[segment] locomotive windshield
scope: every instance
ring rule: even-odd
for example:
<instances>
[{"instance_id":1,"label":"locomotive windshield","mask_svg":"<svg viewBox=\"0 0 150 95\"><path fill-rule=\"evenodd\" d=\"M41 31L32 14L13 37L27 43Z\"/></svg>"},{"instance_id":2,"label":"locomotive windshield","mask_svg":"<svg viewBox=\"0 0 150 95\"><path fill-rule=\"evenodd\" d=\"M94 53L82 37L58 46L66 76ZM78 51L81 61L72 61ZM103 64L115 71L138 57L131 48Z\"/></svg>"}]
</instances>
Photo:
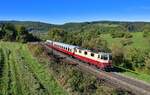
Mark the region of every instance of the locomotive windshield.
<instances>
[{"instance_id":1,"label":"locomotive windshield","mask_svg":"<svg viewBox=\"0 0 150 95\"><path fill-rule=\"evenodd\" d=\"M106 60L112 60L112 55L110 54L101 54L101 59Z\"/></svg>"},{"instance_id":2,"label":"locomotive windshield","mask_svg":"<svg viewBox=\"0 0 150 95\"><path fill-rule=\"evenodd\" d=\"M106 60L108 60L108 55L106 54L102 54L101 57L101 59Z\"/></svg>"},{"instance_id":3,"label":"locomotive windshield","mask_svg":"<svg viewBox=\"0 0 150 95\"><path fill-rule=\"evenodd\" d=\"M113 55L109 54L109 60L112 60L112 56Z\"/></svg>"}]
</instances>

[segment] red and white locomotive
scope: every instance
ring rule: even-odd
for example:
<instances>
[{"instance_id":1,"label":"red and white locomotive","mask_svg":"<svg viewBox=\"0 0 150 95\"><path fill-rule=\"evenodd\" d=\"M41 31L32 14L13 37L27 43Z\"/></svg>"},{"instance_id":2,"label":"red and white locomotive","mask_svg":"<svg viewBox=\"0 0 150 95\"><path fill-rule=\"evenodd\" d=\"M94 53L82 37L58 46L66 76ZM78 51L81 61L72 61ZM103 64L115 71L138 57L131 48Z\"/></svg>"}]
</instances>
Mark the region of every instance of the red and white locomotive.
<instances>
[{"instance_id":1,"label":"red and white locomotive","mask_svg":"<svg viewBox=\"0 0 150 95\"><path fill-rule=\"evenodd\" d=\"M49 47L62 52L71 56L75 57L75 58L83 61L88 63L92 65L94 65L101 69L109 68L112 67L112 57L111 53L106 53L102 52L96 53L86 49L83 49L77 46L66 44L62 43L49 40L47 40L46 43L47 47L48 45Z\"/></svg>"}]
</instances>

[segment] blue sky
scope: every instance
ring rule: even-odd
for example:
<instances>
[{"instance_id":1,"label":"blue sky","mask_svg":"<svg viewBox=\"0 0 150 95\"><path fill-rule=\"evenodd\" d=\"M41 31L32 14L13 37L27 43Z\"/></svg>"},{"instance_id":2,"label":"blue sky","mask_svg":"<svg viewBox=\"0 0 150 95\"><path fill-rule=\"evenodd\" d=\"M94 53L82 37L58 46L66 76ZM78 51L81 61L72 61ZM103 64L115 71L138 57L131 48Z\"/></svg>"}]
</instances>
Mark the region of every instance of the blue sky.
<instances>
[{"instance_id":1,"label":"blue sky","mask_svg":"<svg viewBox=\"0 0 150 95\"><path fill-rule=\"evenodd\" d=\"M0 0L0 20L19 20L26 21L24 20L33 21L39 21L57 24L60 24L68 22L78 22L89 21L106 20L125 21L150 21L150 0Z\"/></svg>"}]
</instances>

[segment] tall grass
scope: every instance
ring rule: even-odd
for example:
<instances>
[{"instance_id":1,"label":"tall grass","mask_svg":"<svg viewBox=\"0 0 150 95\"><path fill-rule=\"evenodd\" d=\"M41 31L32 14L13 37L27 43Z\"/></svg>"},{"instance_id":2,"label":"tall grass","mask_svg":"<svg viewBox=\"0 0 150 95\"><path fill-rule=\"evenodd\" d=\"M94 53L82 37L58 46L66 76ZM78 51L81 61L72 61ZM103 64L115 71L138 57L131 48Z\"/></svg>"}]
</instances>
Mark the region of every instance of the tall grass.
<instances>
[{"instance_id":1,"label":"tall grass","mask_svg":"<svg viewBox=\"0 0 150 95\"><path fill-rule=\"evenodd\" d=\"M0 66L3 67L1 68L0 68L2 75L1 73L0 80L0 95L67 95L67 92L63 89L58 84L51 74L47 72L47 70L32 57L34 56L32 56L27 48L26 44L15 43L5 42L0 42ZM1 66L2 63L4 65Z\"/></svg>"},{"instance_id":2,"label":"tall grass","mask_svg":"<svg viewBox=\"0 0 150 95\"><path fill-rule=\"evenodd\" d=\"M8 62L9 54L9 50L7 49L3 49L5 48L0 47L0 66L1 64L0 68L1 72L0 87L0 94L4 95L8 95L9 91L9 84L8 86L9 82L9 66Z\"/></svg>"},{"instance_id":3,"label":"tall grass","mask_svg":"<svg viewBox=\"0 0 150 95\"><path fill-rule=\"evenodd\" d=\"M53 76L49 73L48 74L48 70L45 69L47 68L45 68L40 64L38 64L37 60L32 56L31 55L26 48L28 47L26 46L24 46L22 51L22 56L23 54L26 60L26 63L28 63L28 65L31 69L32 71L36 71L34 72L37 77L48 91L49 93L50 91L52 95L61 95L59 94L63 95L67 95L67 92L63 90L63 88L59 86L57 82L55 80Z\"/></svg>"}]
</instances>

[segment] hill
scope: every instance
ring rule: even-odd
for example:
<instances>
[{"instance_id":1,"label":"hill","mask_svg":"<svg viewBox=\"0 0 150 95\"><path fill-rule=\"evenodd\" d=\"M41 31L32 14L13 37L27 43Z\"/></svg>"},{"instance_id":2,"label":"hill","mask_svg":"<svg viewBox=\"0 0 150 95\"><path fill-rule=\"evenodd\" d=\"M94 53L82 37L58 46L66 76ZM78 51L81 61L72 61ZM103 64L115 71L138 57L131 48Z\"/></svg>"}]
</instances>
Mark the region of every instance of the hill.
<instances>
[{"instance_id":1,"label":"hill","mask_svg":"<svg viewBox=\"0 0 150 95\"><path fill-rule=\"evenodd\" d=\"M112 21L99 21L87 22L73 23L75 22L70 23L66 23L62 25L51 24L47 23L40 22L28 21L0 21L0 25L2 23L11 23L15 25L22 25L26 27L31 32L46 32L50 29L55 27L64 29L65 31L72 32L82 31L84 29L85 31L91 29L89 30L93 29L97 29L102 31L103 32L121 31L138 32L140 32L144 30L145 29L149 29L150 25L150 22L128 22Z\"/></svg>"},{"instance_id":2,"label":"hill","mask_svg":"<svg viewBox=\"0 0 150 95\"><path fill-rule=\"evenodd\" d=\"M0 21L0 24L5 23L9 23L15 25L19 25L20 27L20 25L25 27L31 32L40 32L38 31L43 32L48 31L48 29L52 27L56 27L58 25L51 24L40 22L26 21Z\"/></svg>"}]
</instances>

